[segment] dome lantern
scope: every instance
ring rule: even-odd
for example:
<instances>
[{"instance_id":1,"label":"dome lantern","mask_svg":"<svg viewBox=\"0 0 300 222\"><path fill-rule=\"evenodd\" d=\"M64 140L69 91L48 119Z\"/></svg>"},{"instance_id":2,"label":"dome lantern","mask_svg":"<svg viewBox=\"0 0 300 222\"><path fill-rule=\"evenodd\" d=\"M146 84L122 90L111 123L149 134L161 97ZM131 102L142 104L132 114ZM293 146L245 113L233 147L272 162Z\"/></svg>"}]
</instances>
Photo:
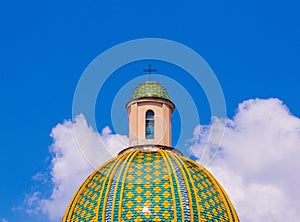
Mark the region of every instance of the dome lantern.
<instances>
[{"instance_id":1,"label":"dome lantern","mask_svg":"<svg viewBox=\"0 0 300 222\"><path fill-rule=\"evenodd\" d=\"M171 101L168 93L166 89L160 84L156 82L151 81L147 81L142 83L135 88L132 93L131 98L129 102L126 106L128 114L129 126L129 145L131 146L147 144L155 144L160 145L171 146L172 135L171 134L171 128L172 114L174 110L175 106Z\"/></svg>"}]
</instances>

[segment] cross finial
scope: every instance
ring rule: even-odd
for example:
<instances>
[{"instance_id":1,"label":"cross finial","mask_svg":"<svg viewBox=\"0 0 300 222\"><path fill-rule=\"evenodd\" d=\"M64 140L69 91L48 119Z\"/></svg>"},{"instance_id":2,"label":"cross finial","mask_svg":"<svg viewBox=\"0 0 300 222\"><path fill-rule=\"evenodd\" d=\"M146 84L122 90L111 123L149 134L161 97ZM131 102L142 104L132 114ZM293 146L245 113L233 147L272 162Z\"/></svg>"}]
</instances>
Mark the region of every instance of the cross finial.
<instances>
[{"instance_id":1,"label":"cross finial","mask_svg":"<svg viewBox=\"0 0 300 222\"><path fill-rule=\"evenodd\" d=\"M149 63L148 69L143 69L144 72L148 72L149 76L149 81L151 81L151 73L156 72L157 72L157 69L152 69L152 65L150 64Z\"/></svg>"}]
</instances>

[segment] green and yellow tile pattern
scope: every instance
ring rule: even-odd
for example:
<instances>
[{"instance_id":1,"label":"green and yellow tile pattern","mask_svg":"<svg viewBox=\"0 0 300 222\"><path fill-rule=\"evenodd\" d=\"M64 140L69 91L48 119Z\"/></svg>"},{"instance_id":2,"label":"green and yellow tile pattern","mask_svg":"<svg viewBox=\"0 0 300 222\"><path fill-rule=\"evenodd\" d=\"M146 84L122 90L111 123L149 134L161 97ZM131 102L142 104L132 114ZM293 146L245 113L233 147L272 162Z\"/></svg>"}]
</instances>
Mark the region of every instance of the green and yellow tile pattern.
<instances>
[{"instance_id":1,"label":"green and yellow tile pattern","mask_svg":"<svg viewBox=\"0 0 300 222\"><path fill-rule=\"evenodd\" d=\"M142 83L136 87L132 93L130 101L140 98L149 97L154 97L166 99L171 100L167 91L163 86L156 82L149 81L147 82Z\"/></svg>"},{"instance_id":2,"label":"green and yellow tile pattern","mask_svg":"<svg viewBox=\"0 0 300 222\"><path fill-rule=\"evenodd\" d=\"M160 149L154 152L144 152L141 150L134 150L120 155L105 164L93 173L82 185L74 196L63 218L63 221L118 221L123 222L134 221L138 222L147 221L179 221L183 222L190 221L218 221L222 222L229 221L239 221L235 211L229 199L223 189L206 169L191 160L176 154L170 151Z\"/></svg>"}]
</instances>

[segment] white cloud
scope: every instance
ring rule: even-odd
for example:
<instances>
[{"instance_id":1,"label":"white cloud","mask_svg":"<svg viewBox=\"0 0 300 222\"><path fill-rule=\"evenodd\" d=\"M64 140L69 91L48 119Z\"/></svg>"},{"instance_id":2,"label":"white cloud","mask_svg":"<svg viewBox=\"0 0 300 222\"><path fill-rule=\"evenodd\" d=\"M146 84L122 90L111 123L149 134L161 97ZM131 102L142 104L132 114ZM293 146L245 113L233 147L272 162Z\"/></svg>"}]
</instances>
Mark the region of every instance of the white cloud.
<instances>
[{"instance_id":1,"label":"white cloud","mask_svg":"<svg viewBox=\"0 0 300 222\"><path fill-rule=\"evenodd\" d=\"M8 222L8 220L4 218L3 219L2 217L1 222Z\"/></svg>"},{"instance_id":2,"label":"white cloud","mask_svg":"<svg viewBox=\"0 0 300 222\"><path fill-rule=\"evenodd\" d=\"M210 126L199 126L195 128L194 135L195 144L192 148L194 149L194 154L200 160L205 149L209 147L211 152L215 150L215 145L219 142L213 140L221 136L210 136L210 131L212 127L219 129L226 128L220 151L208 168L223 186L231 198L239 215L241 221L246 222L260 221L269 222L284 221L295 222L299 220L300 216L300 194L298 190L300 186L300 179L299 175L300 169L300 119L292 115L286 106L278 99L254 99L245 101L239 105L237 112L233 119L222 119L214 118ZM222 134L222 130L215 130L214 133Z\"/></svg>"},{"instance_id":3,"label":"white cloud","mask_svg":"<svg viewBox=\"0 0 300 222\"><path fill-rule=\"evenodd\" d=\"M93 172L95 168L99 167L102 163L116 155L119 151L128 146L127 143L128 137L112 133L108 126L103 129L101 134L95 132L92 128L88 126L85 118L82 114L76 117L74 122L67 120L53 128L51 135L54 141L50 148L50 152L53 156L51 161L50 174L52 185L52 190L49 197L43 197L42 192L38 191L35 192L31 195L26 195L25 200L28 213L38 213L42 212L50 217L51 221L58 221L62 216L68 204L76 190L87 177ZM44 181L45 176L41 173L38 173L32 178Z\"/></svg>"}]
</instances>

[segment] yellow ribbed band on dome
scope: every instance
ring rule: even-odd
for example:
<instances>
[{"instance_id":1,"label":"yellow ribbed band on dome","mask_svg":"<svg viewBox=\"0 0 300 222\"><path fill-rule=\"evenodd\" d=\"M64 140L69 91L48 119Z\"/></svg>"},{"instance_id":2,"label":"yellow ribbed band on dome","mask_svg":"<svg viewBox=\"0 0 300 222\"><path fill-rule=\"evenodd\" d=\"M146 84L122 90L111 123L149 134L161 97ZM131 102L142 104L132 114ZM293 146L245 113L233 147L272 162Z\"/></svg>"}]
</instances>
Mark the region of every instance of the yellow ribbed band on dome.
<instances>
[{"instance_id":1,"label":"yellow ribbed band on dome","mask_svg":"<svg viewBox=\"0 0 300 222\"><path fill-rule=\"evenodd\" d=\"M123 194L124 184L128 170L128 168L132 162L133 158L138 154L139 150L137 150L133 152L128 156L124 162L120 170L120 172L117 181L118 184L122 181L121 184L121 190L117 190L119 189L115 188L114 192L113 203L116 203L112 205L111 221L116 221L114 220L115 204L119 203L118 204L119 207L118 212L118 221L121 221L121 217L119 216L121 212L122 198L121 194L122 195ZM116 199L118 192L119 191L120 199L118 200ZM118 187L118 185L117 184L116 187Z\"/></svg>"},{"instance_id":2,"label":"yellow ribbed band on dome","mask_svg":"<svg viewBox=\"0 0 300 222\"><path fill-rule=\"evenodd\" d=\"M177 221L177 209L176 200L174 194L174 180L173 182L172 178L170 178L171 189L172 193L173 207L174 217L174 221ZM162 156L164 161L169 174L170 175L172 175L172 171L170 169L169 165L163 152L164 151L158 151L161 155Z\"/></svg>"},{"instance_id":3,"label":"yellow ribbed band on dome","mask_svg":"<svg viewBox=\"0 0 300 222\"><path fill-rule=\"evenodd\" d=\"M176 201L180 201L179 202L181 217L182 221L184 222L184 207L182 201L182 196L180 190L180 186L178 181L177 174L172 164L169 156L167 151L160 150L162 151L159 151L162 155L165 161L166 165L169 170L170 175L171 179L171 187L172 189L175 185L175 189L172 190L172 194L174 203L174 214L177 216L177 213L176 214L175 211L176 208L176 212L179 210L178 209L178 203L176 203ZM177 196L178 194L178 198ZM178 192L175 192L176 191ZM174 219L175 221L175 218Z\"/></svg>"}]
</instances>

